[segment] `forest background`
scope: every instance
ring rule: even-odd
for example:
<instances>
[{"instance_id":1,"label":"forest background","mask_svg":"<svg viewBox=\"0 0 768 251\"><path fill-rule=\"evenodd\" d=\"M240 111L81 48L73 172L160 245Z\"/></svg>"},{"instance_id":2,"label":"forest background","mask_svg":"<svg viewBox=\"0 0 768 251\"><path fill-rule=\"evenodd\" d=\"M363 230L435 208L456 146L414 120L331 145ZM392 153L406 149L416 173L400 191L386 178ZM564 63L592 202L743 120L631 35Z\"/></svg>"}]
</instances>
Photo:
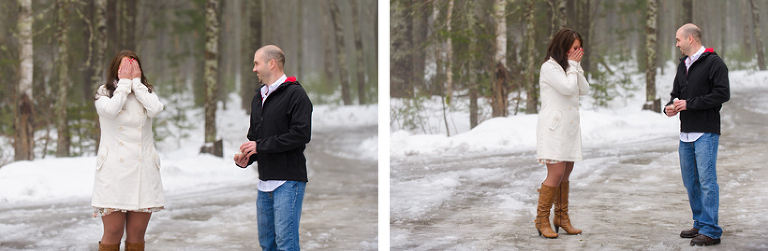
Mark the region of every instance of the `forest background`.
<instances>
[{"instance_id":1,"label":"forest background","mask_svg":"<svg viewBox=\"0 0 768 251\"><path fill-rule=\"evenodd\" d=\"M252 64L254 51L267 44L276 44L286 52L286 74L296 76L315 103L335 106L377 104L377 3L372 0L307 1L291 0L230 0L171 0L157 1L135 0L20 0L0 2L0 108L0 167L12 161L44 158L49 155L60 157L94 155L98 147L99 134L98 119L93 103L94 91L104 82L108 64L117 51L125 49L136 51L141 59L144 72L166 106L166 111L154 120L156 140L204 137L209 151L220 156L212 143L220 139L216 131L216 112L232 94L242 97L242 109L250 113L250 101L259 85ZM205 114L205 135L189 135L189 130L202 121L191 121L185 111L202 107Z\"/></svg>"},{"instance_id":2,"label":"forest background","mask_svg":"<svg viewBox=\"0 0 768 251\"><path fill-rule=\"evenodd\" d=\"M768 1L760 0L721 1L717 0L618 0L614 1L586 0L445 0L436 1L393 0L391 4L390 33L391 104L390 119L391 131L405 130L417 133L454 135L464 131L449 125L451 112L468 110L469 129L492 117L503 117L520 113L532 114L538 111L538 75L551 36L562 27L573 28L583 36L585 55L581 62L591 85L589 105L597 108L610 106L630 97L639 90L645 90L645 104L637 109L660 111L660 104L667 102L668 93L656 93L656 76L666 70L673 69L682 55L675 45L675 32L681 25L692 22L702 29L702 44L713 48L724 60L730 70L765 71L765 42L768 38L764 19L768 16ZM442 112L441 129L436 129L435 121L429 119ZM645 75L645 81L634 81L632 75ZM440 100L435 108L435 98Z\"/></svg>"}]
</instances>

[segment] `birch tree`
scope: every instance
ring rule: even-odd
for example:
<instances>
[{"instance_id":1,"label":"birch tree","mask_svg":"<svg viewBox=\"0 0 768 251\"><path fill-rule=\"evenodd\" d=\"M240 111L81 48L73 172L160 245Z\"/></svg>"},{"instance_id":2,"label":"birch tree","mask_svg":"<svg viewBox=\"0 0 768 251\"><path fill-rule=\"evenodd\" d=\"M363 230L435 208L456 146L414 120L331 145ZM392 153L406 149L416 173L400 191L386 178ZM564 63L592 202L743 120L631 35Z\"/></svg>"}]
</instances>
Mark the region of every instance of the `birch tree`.
<instances>
[{"instance_id":1,"label":"birch tree","mask_svg":"<svg viewBox=\"0 0 768 251\"><path fill-rule=\"evenodd\" d=\"M57 141L57 157L66 157L70 156L70 134L68 126L67 117L68 93L71 80L69 75L68 58L69 53L68 40L68 30L67 9L69 5L69 0L56 0L55 4L56 14L56 26L55 35L57 46L57 53L54 64L57 74L56 83L58 98L54 108L56 115Z\"/></svg>"},{"instance_id":2,"label":"birch tree","mask_svg":"<svg viewBox=\"0 0 768 251\"><path fill-rule=\"evenodd\" d=\"M14 160L32 160L34 157L34 126L33 121L34 107L32 87L33 79L33 41L32 33L34 21L32 13L32 0L18 0L19 10L17 27L20 47L19 56L19 79L14 122L14 145L15 155Z\"/></svg>"},{"instance_id":3,"label":"birch tree","mask_svg":"<svg viewBox=\"0 0 768 251\"><path fill-rule=\"evenodd\" d=\"M205 90L205 140L206 144L212 143L216 141L216 135L217 131L216 127L217 93L218 83L217 85L218 63L219 25L218 20L219 0L207 0L205 12L206 27L205 60L204 78ZM221 144L214 144L208 152L221 157L222 153Z\"/></svg>"},{"instance_id":4,"label":"birch tree","mask_svg":"<svg viewBox=\"0 0 768 251\"><path fill-rule=\"evenodd\" d=\"M95 3L94 15L95 27L95 36L93 48L94 57L94 74L91 75L91 83L98 87L98 83L102 82L105 77L103 68L102 70L99 66L104 65L104 55L106 51L107 41L106 14L107 4L107 0L96 0Z\"/></svg>"},{"instance_id":5,"label":"birch tree","mask_svg":"<svg viewBox=\"0 0 768 251\"><path fill-rule=\"evenodd\" d=\"M508 87L507 89L508 78L506 58L507 38L507 34L506 19L505 15L506 11L506 0L494 0L494 11L493 16L496 23L495 36L495 53L494 57L495 67L493 70L495 73L495 77L492 89L492 117L504 117L508 115Z\"/></svg>"},{"instance_id":6,"label":"birch tree","mask_svg":"<svg viewBox=\"0 0 768 251\"><path fill-rule=\"evenodd\" d=\"M756 50L758 62L758 66L761 71L766 70L766 63L764 57L764 52L763 41L761 33L761 27L759 17L759 9L754 0L750 0L750 3L752 11L753 24Z\"/></svg>"},{"instance_id":7,"label":"birch tree","mask_svg":"<svg viewBox=\"0 0 768 251\"><path fill-rule=\"evenodd\" d=\"M657 27L658 5L657 0L647 0L646 21L646 103L643 108L644 109L657 112L661 112L660 101L657 97L656 92L655 80L656 72L656 53Z\"/></svg>"},{"instance_id":8,"label":"birch tree","mask_svg":"<svg viewBox=\"0 0 768 251\"><path fill-rule=\"evenodd\" d=\"M343 24L337 1L331 1L330 6L330 11L333 22L334 30L336 41L336 46L338 57L339 68L341 89L342 94L342 98L344 105L352 105L352 102L350 94L350 87L348 71L347 70L348 68L344 43Z\"/></svg>"},{"instance_id":9,"label":"birch tree","mask_svg":"<svg viewBox=\"0 0 768 251\"><path fill-rule=\"evenodd\" d=\"M566 27L567 18L566 13L566 0L549 0L548 3L552 11L551 24L551 29L552 31L549 37L550 42L552 38L553 38L554 34L562 28Z\"/></svg>"}]
</instances>

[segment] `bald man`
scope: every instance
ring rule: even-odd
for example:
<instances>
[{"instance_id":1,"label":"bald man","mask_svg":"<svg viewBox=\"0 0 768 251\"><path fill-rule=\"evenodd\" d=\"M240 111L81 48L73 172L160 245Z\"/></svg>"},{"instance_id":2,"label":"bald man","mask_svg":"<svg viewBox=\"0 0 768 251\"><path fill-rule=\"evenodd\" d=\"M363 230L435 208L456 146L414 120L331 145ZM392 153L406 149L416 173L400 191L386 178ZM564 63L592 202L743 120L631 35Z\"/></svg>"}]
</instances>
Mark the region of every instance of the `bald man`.
<instances>
[{"instance_id":1,"label":"bald man","mask_svg":"<svg viewBox=\"0 0 768 251\"><path fill-rule=\"evenodd\" d=\"M257 218L259 242L263 250L299 250L299 224L305 187L308 180L304 151L311 136L311 128L312 104L305 91L294 77L287 77L284 73L285 55L281 49L272 44L258 49L254 55L254 65L253 72L257 73L261 87L253 98L249 130L247 134L248 141L240 145L240 152L234 156L235 163L243 168L257 161L259 177L257 203Z\"/></svg>"},{"instance_id":2,"label":"bald man","mask_svg":"<svg viewBox=\"0 0 768 251\"><path fill-rule=\"evenodd\" d=\"M686 188L693 217L693 229L681 231L680 237L692 239L690 245L710 245L719 244L723 229L718 225L719 191L716 170L717 154L720 132L720 112L723 103L729 101L729 87L728 70L722 59L710 48L705 48L701 43L701 31L698 26L688 23L679 28L676 33L676 45L684 55L678 67L670 100L663 110L668 117L680 115L679 157L683 182Z\"/></svg>"}]
</instances>

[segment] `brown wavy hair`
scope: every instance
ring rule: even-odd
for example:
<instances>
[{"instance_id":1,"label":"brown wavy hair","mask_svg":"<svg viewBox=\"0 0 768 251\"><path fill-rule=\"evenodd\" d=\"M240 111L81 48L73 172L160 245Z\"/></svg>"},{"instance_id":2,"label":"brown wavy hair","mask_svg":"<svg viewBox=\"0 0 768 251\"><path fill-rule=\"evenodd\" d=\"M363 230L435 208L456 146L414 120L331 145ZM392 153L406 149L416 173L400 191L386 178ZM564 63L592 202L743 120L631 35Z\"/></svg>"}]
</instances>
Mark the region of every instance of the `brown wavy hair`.
<instances>
[{"instance_id":1,"label":"brown wavy hair","mask_svg":"<svg viewBox=\"0 0 768 251\"><path fill-rule=\"evenodd\" d=\"M128 50L122 50L117 53L111 62L109 68L107 75L106 83L106 87L109 93L109 97L112 97L115 90L117 81L119 81L118 72L122 58L126 57L131 58L136 60L139 65L139 67L142 71L141 76L141 82L148 88L150 93L153 92L153 85L149 84L147 78L146 78L144 69L141 65L141 61L136 53L132 51Z\"/></svg>"},{"instance_id":2,"label":"brown wavy hair","mask_svg":"<svg viewBox=\"0 0 768 251\"><path fill-rule=\"evenodd\" d=\"M546 55L544 59L545 63L551 56L564 70L567 70L568 64L568 51L575 41L575 40L579 40L582 48L584 46L584 42L581 35L576 31L572 29L568 28L563 28L554 35L548 47Z\"/></svg>"}]
</instances>

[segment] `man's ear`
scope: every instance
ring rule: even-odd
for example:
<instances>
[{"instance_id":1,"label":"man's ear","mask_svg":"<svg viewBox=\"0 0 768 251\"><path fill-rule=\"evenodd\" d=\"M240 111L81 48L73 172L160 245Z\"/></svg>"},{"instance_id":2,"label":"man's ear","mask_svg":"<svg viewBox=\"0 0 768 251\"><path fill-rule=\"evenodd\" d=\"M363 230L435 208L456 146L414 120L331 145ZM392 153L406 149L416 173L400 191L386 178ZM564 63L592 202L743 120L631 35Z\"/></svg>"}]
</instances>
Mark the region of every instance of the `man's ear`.
<instances>
[{"instance_id":1,"label":"man's ear","mask_svg":"<svg viewBox=\"0 0 768 251\"><path fill-rule=\"evenodd\" d=\"M276 61L274 59L270 59L272 60L268 61L268 67L271 71L276 65Z\"/></svg>"}]
</instances>

